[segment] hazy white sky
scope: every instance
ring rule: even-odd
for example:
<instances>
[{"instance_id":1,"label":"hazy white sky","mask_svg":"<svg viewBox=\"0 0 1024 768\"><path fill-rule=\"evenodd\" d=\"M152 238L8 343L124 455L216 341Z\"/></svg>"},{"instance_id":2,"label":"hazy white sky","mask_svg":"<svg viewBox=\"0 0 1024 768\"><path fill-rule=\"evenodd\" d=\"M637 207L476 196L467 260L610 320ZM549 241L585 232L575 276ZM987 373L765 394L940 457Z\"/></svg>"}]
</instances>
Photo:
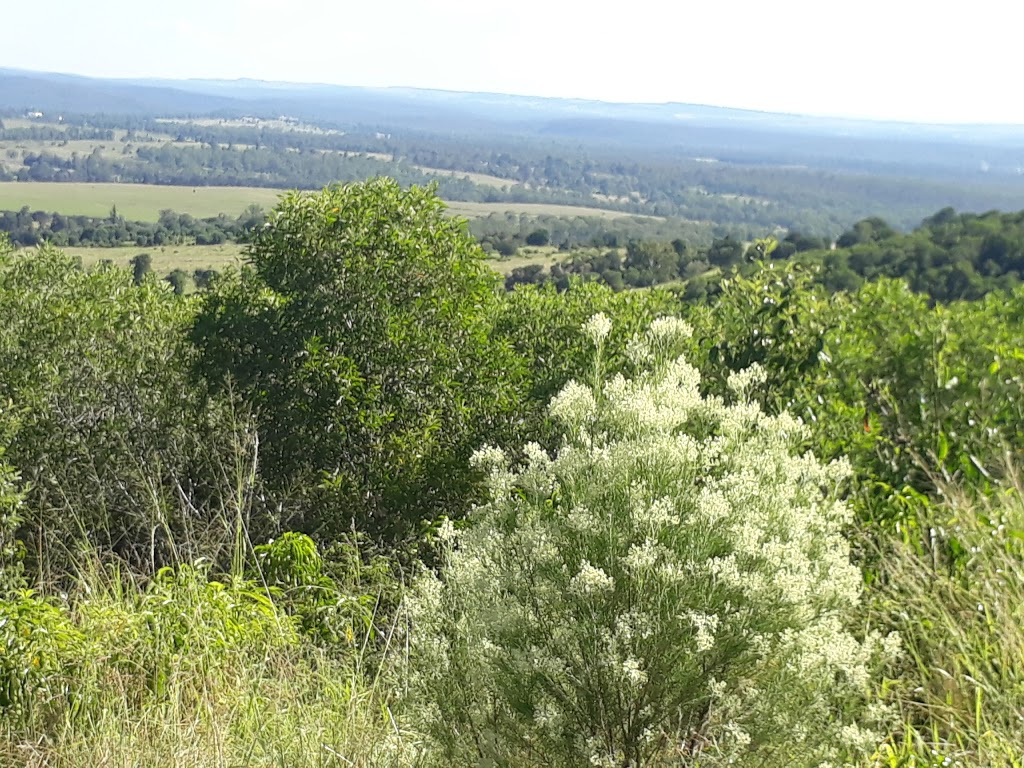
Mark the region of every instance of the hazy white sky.
<instances>
[{"instance_id":1,"label":"hazy white sky","mask_svg":"<svg viewBox=\"0 0 1024 768\"><path fill-rule=\"evenodd\" d=\"M341 0L110 0L14 0L4 3L0 66L118 77L249 78L377 86L397 85L623 101L679 101L780 111L940 122L1024 122L1020 84L1024 63L1024 4L1017 0L674 0L389 0L374 2Z\"/></svg>"}]
</instances>

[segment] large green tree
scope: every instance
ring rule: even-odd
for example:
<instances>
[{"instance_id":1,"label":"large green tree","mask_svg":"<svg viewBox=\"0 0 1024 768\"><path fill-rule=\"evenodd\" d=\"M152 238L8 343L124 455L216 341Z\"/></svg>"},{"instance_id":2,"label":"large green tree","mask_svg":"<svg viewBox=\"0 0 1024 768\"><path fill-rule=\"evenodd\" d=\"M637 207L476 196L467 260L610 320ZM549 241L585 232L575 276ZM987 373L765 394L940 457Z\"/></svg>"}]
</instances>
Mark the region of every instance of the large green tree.
<instances>
[{"instance_id":1,"label":"large green tree","mask_svg":"<svg viewBox=\"0 0 1024 768\"><path fill-rule=\"evenodd\" d=\"M250 268L218 282L205 300L194 329L202 373L214 384L234 387L258 411L261 471L265 481L300 518L291 523L329 535L355 528L391 543L402 540L422 521L456 513L468 505L474 483L466 468L468 456L481 442L499 440L510 426L520 365L509 344L490 340L490 319L497 280L462 221L448 217L432 189L403 189L391 179L375 180L284 197L249 247Z\"/></svg>"}]
</instances>

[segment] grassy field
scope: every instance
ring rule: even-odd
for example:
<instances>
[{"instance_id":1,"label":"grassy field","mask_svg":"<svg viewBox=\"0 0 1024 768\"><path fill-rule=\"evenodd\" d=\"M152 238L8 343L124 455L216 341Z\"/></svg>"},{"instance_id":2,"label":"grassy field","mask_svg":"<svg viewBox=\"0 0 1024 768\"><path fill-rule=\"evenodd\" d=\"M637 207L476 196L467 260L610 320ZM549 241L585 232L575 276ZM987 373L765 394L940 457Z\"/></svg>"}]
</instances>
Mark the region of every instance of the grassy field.
<instances>
[{"instance_id":1,"label":"grassy field","mask_svg":"<svg viewBox=\"0 0 1024 768\"><path fill-rule=\"evenodd\" d=\"M560 252L554 247L546 246L544 247L526 247L520 248L515 256L509 257L495 257L491 262L494 269L503 275L509 275L514 269L537 264L543 265L548 271L552 265L566 259L569 254Z\"/></svg>"},{"instance_id":2,"label":"grassy field","mask_svg":"<svg viewBox=\"0 0 1024 768\"><path fill-rule=\"evenodd\" d=\"M42 210L70 215L106 216L115 205L121 215L130 220L156 221L161 210L169 209L199 217L213 216L222 213L235 217L251 204L258 204L268 209L274 205L284 190L248 187L187 187L132 184L99 184L48 182L0 182L0 210L18 210L27 205L31 210ZM591 216L612 219L624 217L629 214L589 207L533 203L491 203L449 202L449 208L454 215L475 218L503 212L570 217Z\"/></svg>"},{"instance_id":3,"label":"grassy field","mask_svg":"<svg viewBox=\"0 0 1024 768\"><path fill-rule=\"evenodd\" d=\"M237 216L253 203L269 208L275 205L282 190L263 188L233 187L185 187L132 184L98 184L47 182L0 182L0 209L17 210L27 205L31 210L42 210L70 215L107 216L115 204L120 215L130 220L157 221L160 210L169 209L199 217L209 217L224 213L231 216Z\"/></svg>"},{"instance_id":4,"label":"grassy field","mask_svg":"<svg viewBox=\"0 0 1024 768\"><path fill-rule=\"evenodd\" d=\"M83 266L88 269L108 260L122 267L127 267L131 259L141 253L148 253L152 259L152 269L160 276L179 268L190 273L198 269L214 269L219 271L232 266L238 266L244 263L243 247L237 244L229 244L207 246L199 245L103 248L89 247L67 247L62 249L65 253L79 258ZM489 260L490 265L502 275L509 275L515 268L535 264L541 264L548 268L567 256L552 248L523 248L516 257Z\"/></svg>"},{"instance_id":5,"label":"grassy field","mask_svg":"<svg viewBox=\"0 0 1024 768\"><path fill-rule=\"evenodd\" d=\"M199 246L118 247L114 248L68 247L62 249L65 253L79 258L86 269L91 268L106 260L111 261L120 266L127 267L131 259L141 253L148 253L152 258L152 269L159 275L166 274L176 269L182 269L190 273L198 269L211 269L222 270L228 267L241 265L244 261L242 246L231 243L221 245Z\"/></svg>"},{"instance_id":6,"label":"grassy field","mask_svg":"<svg viewBox=\"0 0 1024 768\"><path fill-rule=\"evenodd\" d=\"M66 160L74 155L87 156L97 151L105 159L112 159L128 154L133 154L141 147L157 148L165 144L174 144L178 146L200 146L193 140L177 141L175 137L159 133L144 133L135 136L131 142L126 142L127 130L114 130L114 139L108 140L87 139L65 140L0 140L0 169L4 169L8 172L15 172L24 167L25 157L30 154L49 154ZM5 119L3 123L6 128L44 127L61 128L60 124L45 123L29 120Z\"/></svg>"},{"instance_id":7,"label":"grassy field","mask_svg":"<svg viewBox=\"0 0 1024 768\"><path fill-rule=\"evenodd\" d=\"M432 168L425 166L413 166L424 172L440 176L446 176L458 179L468 178L472 182L479 185L492 187L498 189L510 188L518 185L515 181L485 174L464 171L450 170Z\"/></svg>"}]
</instances>

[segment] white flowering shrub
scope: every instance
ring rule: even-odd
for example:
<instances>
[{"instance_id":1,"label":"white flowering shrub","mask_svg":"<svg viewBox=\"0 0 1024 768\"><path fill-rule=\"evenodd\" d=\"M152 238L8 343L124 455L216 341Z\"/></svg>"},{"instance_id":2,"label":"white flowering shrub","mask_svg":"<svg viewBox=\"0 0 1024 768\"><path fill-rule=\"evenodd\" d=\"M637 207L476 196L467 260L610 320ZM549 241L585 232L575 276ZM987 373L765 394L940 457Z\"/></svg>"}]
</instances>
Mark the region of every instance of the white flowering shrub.
<instances>
[{"instance_id":1,"label":"white flowering shrub","mask_svg":"<svg viewBox=\"0 0 1024 768\"><path fill-rule=\"evenodd\" d=\"M868 688L871 658L884 643L875 637L860 641L844 628L863 584L841 531L850 511L835 496L849 469L843 461L826 465L797 450L805 436L802 424L789 416L767 417L749 397L765 378L758 367L733 375L734 403L701 396L699 373L673 351L690 330L682 321L660 320L630 347L642 373L600 382L600 349L609 324L599 316L583 327L597 344L595 384L569 383L550 405L550 413L564 428L564 444L553 458L534 445L526 446L524 465L513 469L500 449L481 450L474 460L490 473L490 497L463 531L441 530L449 545L441 572L420 578L408 603L411 633L411 697L443 764L511 766L818 765L878 742L857 708Z\"/></svg>"}]
</instances>

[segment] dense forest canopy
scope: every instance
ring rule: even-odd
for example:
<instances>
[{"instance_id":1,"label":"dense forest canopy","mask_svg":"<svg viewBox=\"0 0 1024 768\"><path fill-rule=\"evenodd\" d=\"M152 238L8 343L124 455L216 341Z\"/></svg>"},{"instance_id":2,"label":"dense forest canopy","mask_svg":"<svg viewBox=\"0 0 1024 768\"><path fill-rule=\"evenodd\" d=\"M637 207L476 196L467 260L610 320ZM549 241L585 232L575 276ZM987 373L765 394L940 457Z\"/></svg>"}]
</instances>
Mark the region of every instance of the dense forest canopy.
<instances>
[{"instance_id":1,"label":"dense forest canopy","mask_svg":"<svg viewBox=\"0 0 1024 768\"><path fill-rule=\"evenodd\" d=\"M769 259L782 265L798 265L813 269L819 282L831 291L854 290L864 283L882 278L902 278L912 289L940 301L980 298L990 291L1017 287L1024 274L1024 213L959 214L947 207L930 217L910 233L900 233L877 216L861 221L832 243L793 231L767 249L755 242L748 245L729 237L718 238L704 248L682 241L632 241L624 248L599 248L594 252L573 255L547 269L539 264L515 268L505 281L509 288L525 283L552 282L565 288L573 276L602 282L616 289L682 282L691 299L716 290L724 276L753 269L755 261Z\"/></svg>"}]
</instances>

